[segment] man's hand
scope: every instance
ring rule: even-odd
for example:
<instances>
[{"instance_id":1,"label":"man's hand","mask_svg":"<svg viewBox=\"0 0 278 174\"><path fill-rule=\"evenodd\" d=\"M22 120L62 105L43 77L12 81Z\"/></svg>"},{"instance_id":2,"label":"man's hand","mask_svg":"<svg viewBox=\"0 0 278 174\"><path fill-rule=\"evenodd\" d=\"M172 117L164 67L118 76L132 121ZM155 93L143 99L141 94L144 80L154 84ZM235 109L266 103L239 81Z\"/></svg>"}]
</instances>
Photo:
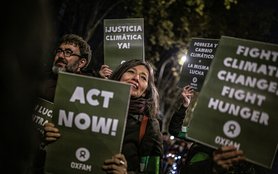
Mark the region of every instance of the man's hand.
<instances>
[{"instance_id":1,"label":"man's hand","mask_svg":"<svg viewBox=\"0 0 278 174\"><path fill-rule=\"evenodd\" d=\"M123 154L117 154L113 156L111 157L113 158L105 160L103 166L102 165L102 170L106 172L106 173L117 174L127 174L127 162Z\"/></svg>"},{"instance_id":2,"label":"man's hand","mask_svg":"<svg viewBox=\"0 0 278 174\"><path fill-rule=\"evenodd\" d=\"M113 72L109 67L108 65L102 65L99 71L99 73L101 77L106 79L110 77L111 76Z\"/></svg>"},{"instance_id":3,"label":"man's hand","mask_svg":"<svg viewBox=\"0 0 278 174\"><path fill-rule=\"evenodd\" d=\"M52 123L47 123L44 125L45 137L46 143L51 143L57 141L57 139L59 139L61 135L59 132L59 129L55 127L56 126Z\"/></svg>"},{"instance_id":4,"label":"man's hand","mask_svg":"<svg viewBox=\"0 0 278 174\"><path fill-rule=\"evenodd\" d=\"M213 153L213 158L215 165L215 170L228 170L235 165L240 162L244 160L245 160L245 158L243 152L244 151L238 150L233 146L223 146L221 147Z\"/></svg>"}]
</instances>

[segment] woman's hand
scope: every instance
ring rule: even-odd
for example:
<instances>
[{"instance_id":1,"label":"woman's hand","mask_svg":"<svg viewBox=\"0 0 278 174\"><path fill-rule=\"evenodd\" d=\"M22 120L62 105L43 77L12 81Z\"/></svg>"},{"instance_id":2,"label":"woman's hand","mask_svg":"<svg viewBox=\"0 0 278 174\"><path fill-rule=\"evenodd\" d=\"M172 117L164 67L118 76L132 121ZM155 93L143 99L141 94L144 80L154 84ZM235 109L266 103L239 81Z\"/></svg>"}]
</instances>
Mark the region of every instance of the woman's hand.
<instances>
[{"instance_id":1,"label":"woman's hand","mask_svg":"<svg viewBox=\"0 0 278 174\"><path fill-rule=\"evenodd\" d=\"M106 78L106 79L110 77L111 76L113 72L109 67L108 65L102 65L99 71L99 73L102 78Z\"/></svg>"},{"instance_id":2,"label":"woman's hand","mask_svg":"<svg viewBox=\"0 0 278 174\"><path fill-rule=\"evenodd\" d=\"M191 99L194 93L194 89L189 85L188 85L184 87L182 93L181 93L183 97L183 105L186 109L188 107L191 101Z\"/></svg>"},{"instance_id":3,"label":"woman's hand","mask_svg":"<svg viewBox=\"0 0 278 174\"><path fill-rule=\"evenodd\" d=\"M111 157L113 158L105 160L103 166L102 165L102 170L106 172L108 174L127 174L127 162L123 154L117 154L113 156Z\"/></svg>"},{"instance_id":4,"label":"woman's hand","mask_svg":"<svg viewBox=\"0 0 278 174\"><path fill-rule=\"evenodd\" d=\"M244 151L238 150L233 146L223 146L221 147L213 153L213 159L215 166L215 168L213 169L222 171L224 170L228 170L233 167L238 163L244 160L245 158L243 152Z\"/></svg>"},{"instance_id":5,"label":"woman's hand","mask_svg":"<svg viewBox=\"0 0 278 174\"><path fill-rule=\"evenodd\" d=\"M44 125L45 137L46 143L51 143L57 141L57 139L59 139L61 135L59 132L59 129L55 127L56 126L52 123L47 123Z\"/></svg>"}]
</instances>

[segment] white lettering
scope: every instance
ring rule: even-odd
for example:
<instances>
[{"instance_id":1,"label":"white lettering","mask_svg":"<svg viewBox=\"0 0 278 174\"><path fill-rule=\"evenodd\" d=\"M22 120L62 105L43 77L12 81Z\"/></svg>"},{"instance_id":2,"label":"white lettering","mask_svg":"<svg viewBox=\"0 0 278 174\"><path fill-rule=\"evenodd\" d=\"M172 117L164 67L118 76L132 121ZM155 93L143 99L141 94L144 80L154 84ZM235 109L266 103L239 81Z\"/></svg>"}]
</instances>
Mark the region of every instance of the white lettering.
<instances>
[{"instance_id":1,"label":"white lettering","mask_svg":"<svg viewBox=\"0 0 278 174\"><path fill-rule=\"evenodd\" d=\"M223 146L234 146L238 151L240 147L240 143L235 142L231 140L218 136L216 136L215 139L215 143L220 145Z\"/></svg>"},{"instance_id":2,"label":"white lettering","mask_svg":"<svg viewBox=\"0 0 278 174\"><path fill-rule=\"evenodd\" d=\"M70 99L70 102L74 102L78 101L82 104L85 104L86 102L87 101L90 105L95 106L99 106L100 104L100 99L98 96L104 97L103 98L102 107L104 108L108 108L109 106L110 99L112 99L114 95L114 93L112 92L103 90L101 91L97 89L91 89L87 92L86 97L86 101L85 98L85 92L83 87L76 87L76 88L72 95Z\"/></svg>"},{"instance_id":3,"label":"white lettering","mask_svg":"<svg viewBox=\"0 0 278 174\"><path fill-rule=\"evenodd\" d=\"M219 100L218 99L210 98L208 105L208 109L209 108L216 110L217 110L222 113L227 113L231 115L238 116L239 116L244 119L248 119L252 121L253 122L258 123L263 125L268 126L269 115L267 113L258 111L256 110L251 110L251 109L247 107L243 107L230 103Z\"/></svg>"},{"instance_id":4,"label":"white lettering","mask_svg":"<svg viewBox=\"0 0 278 174\"><path fill-rule=\"evenodd\" d=\"M252 93L248 91L247 92L241 89L237 89L226 86L223 86L221 94L223 96L225 96L229 98L233 98L239 101L243 101L247 103L256 104L259 106L261 106L264 100L265 102L266 98L266 97L262 95L254 93Z\"/></svg>"},{"instance_id":5,"label":"white lettering","mask_svg":"<svg viewBox=\"0 0 278 174\"><path fill-rule=\"evenodd\" d=\"M58 125L68 127L73 127L73 122L75 126L75 127L81 130L85 130L90 128L91 126L91 131L93 132L105 134L109 134L115 137L118 126L118 124L119 120L117 119L108 118L104 117L99 117L94 115L90 117L88 114L84 113L79 113L75 116L74 117L74 113L69 111L68 114L68 116L65 110L59 110L58 123Z\"/></svg>"},{"instance_id":6,"label":"white lettering","mask_svg":"<svg viewBox=\"0 0 278 174\"><path fill-rule=\"evenodd\" d=\"M239 44L236 52L237 55L243 55L247 57L248 56L252 57L253 58L258 58L262 60L273 61L271 62L276 62L278 57L278 52L276 51L267 50L256 48L251 48L240 45Z\"/></svg>"},{"instance_id":7,"label":"white lettering","mask_svg":"<svg viewBox=\"0 0 278 174\"><path fill-rule=\"evenodd\" d=\"M71 168L80 170L89 171L89 173L92 169L92 166L87 164L72 162L71 161L70 166Z\"/></svg>"},{"instance_id":8,"label":"white lettering","mask_svg":"<svg viewBox=\"0 0 278 174\"><path fill-rule=\"evenodd\" d=\"M217 75L218 79L224 81L229 82L234 84L238 84L243 86L250 87L254 88L255 87L259 89L260 90L265 90L268 92L273 93L276 95L278 95L278 83L273 81L269 81L266 79L257 79L256 77L246 76L242 74L232 73L234 72L229 72L224 70L220 70Z\"/></svg>"}]
</instances>

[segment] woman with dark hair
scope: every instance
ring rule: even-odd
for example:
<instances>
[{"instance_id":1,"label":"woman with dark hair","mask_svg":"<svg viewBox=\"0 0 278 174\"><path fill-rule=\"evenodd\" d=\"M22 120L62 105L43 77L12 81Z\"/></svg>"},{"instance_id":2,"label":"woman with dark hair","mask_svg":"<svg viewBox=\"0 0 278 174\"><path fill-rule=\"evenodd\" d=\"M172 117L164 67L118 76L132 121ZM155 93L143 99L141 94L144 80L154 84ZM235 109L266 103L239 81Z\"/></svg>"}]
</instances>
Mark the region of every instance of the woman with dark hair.
<instances>
[{"instance_id":1,"label":"woman with dark hair","mask_svg":"<svg viewBox=\"0 0 278 174\"><path fill-rule=\"evenodd\" d=\"M119 66L117 68L113 73L110 79L130 84L131 85L130 92L131 95L129 109L127 120L122 152L125 156L128 164L128 173L159 173L160 169L160 159L162 155L162 135L160 131L159 121L156 116L157 116L159 108L159 96L154 81L154 74L152 66L147 62L141 60L133 59L125 62Z\"/></svg>"},{"instance_id":2,"label":"woman with dark hair","mask_svg":"<svg viewBox=\"0 0 278 174\"><path fill-rule=\"evenodd\" d=\"M159 121L156 117L158 113L159 107L158 99L159 99L158 93L154 81L154 75L152 66L148 63L141 60L130 60L120 65L113 73L110 79L130 84L131 85L130 92L131 97L130 102L122 150L122 154L118 154L104 162L103 169L106 173L126 173L125 168L128 167L128 174L141 173L147 173L158 174L160 171L160 159L162 156L162 135L160 131ZM52 124L45 127L46 140L50 143L57 141L61 135L60 134L58 129ZM124 161L121 165L120 161ZM127 166L125 165L127 160Z\"/></svg>"}]
</instances>

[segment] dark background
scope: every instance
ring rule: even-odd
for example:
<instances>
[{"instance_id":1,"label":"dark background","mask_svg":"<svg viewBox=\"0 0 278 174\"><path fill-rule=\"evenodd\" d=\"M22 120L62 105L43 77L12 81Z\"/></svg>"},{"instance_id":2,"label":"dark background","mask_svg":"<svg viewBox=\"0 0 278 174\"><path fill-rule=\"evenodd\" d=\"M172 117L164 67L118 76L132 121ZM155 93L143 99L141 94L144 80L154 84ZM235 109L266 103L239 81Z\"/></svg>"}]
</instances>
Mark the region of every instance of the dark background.
<instances>
[{"instance_id":1,"label":"dark background","mask_svg":"<svg viewBox=\"0 0 278 174\"><path fill-rule=\"evenodd\" d=\"M235 0L231 1L225 0L205 0L201 1L193 0L173 0L169 1L163 0L82 0L61 0L59 1L52 1L52 15L55 32L53 42L65 33L74 33L79 35L86 39L92 47L93 53L93 60L87 71L97 70L103 63L103 19L124 18L144 18L145 42L145 52L146 60L151 62L155 66L157 79L156 83L160 94L160 116L163 122L162 129L167 132L167 128L168 122L175 108L175 103L180 91L176 87L181 69L180 58L186 53L191 37L219 39L223 35L271 43L278 43L278 0Z\"/></svg>"},{"instance_id":2,"label":"dark background","mask_svg":"<svg viewBox=\"0 0 278 174\"><path fill-rule=\"evenodd\" d=\"M107 0L16 0L14 1L6 1L1 6L1 30L2 34L1 45L1 106L0 131L2 135L0 142L0 170L9 173L28 173L28 168L34 155L34 148L38 146L32 125L32 112L37 93L37 89L41 81L43 70L48 69L53 59L52 51L56 42L63 34L70 33L78 34L87 40L93 49L93 61L88 70L97 69L103 62L103 19L137 17L144 18L145 32L145 51L146 59L156 66L157 85L160 96L160 116L162 123L162 130L167 132L167 126L175 108L175 104L180 92L175 85L178 81L181 66L178 62L181 56L186 53L190 39L194 37L219 39L223 35L278 44L278 0L237 0L232 1L222 0L206 0L200 1L192 0Z\"/></svg>"}]
</instances>

